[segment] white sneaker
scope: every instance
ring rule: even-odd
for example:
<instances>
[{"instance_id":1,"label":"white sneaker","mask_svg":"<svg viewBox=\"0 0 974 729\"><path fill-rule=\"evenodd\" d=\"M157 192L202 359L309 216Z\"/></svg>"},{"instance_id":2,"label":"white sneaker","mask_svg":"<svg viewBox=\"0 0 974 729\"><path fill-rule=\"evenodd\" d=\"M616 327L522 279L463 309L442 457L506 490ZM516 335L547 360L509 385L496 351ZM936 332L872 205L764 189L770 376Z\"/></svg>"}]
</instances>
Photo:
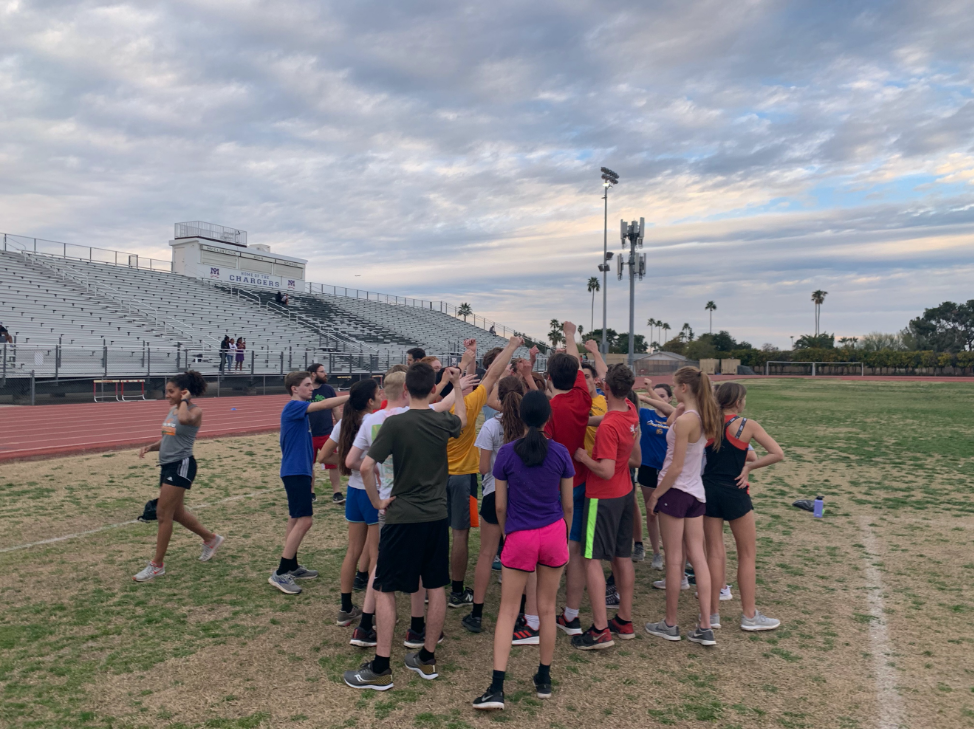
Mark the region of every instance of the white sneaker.
<instances>
[{"instance_id":1,"label":"white sneaker","mask_svg":"<svg viewBox=\"0 0 974 729\"><path fill-rule=\"evenodd\" d=\"M655 570L662 571L665 569L664 559L662 554L655 554L652 559L651 568Z\"/></svg>"},{"instance_id":2,"label":"white sneaker","mask_svg":"<svg viewBox=\"0 0 974 729\"><path fill-rule=\"evenodd\" d=\"M684 574L681 582L680 589L683 590L688 590L690 587L687 575ZM657 589L665 590L666 586L665 579L663 580L653 581L653 587Z\"/></svg>"},{"instance_id":3,"label":"white sneaker","mask_svg":"<svg viewBox=\"0 0 974 729\"><path fill-rule=\"evenodd\" d=\"M224 541L224 537L215 534L211 544L203 543L202 550L199 561L204 562L208 561L213 557L217 550Z\"/></svg>"},{"instance_id":4,"label":"white sneaker","mask_svg":"<svg viewBox=\"0 0 974 729\"><path fill-rule=\"evenodd\" d=\"M146 582L165 574L165 570L164 566L157 566L151 560L146 567L140 572L133 576L133 579L138 582Z\"/></svg>"},{"instance_id":5,"label":"white sneaker","mask_svg":"<svg viewBox=\"0 0 974 729\"><path fill-rule=\"evenodd\" d=\"M763 615L760 611L755 610L755 614L753 618L748 618L742 614L741 621L741 629L748 632L774 630L780 626L780 621L776 619Z\"/></svg>"},{"instance_id":6,"label":"white sneaker","mask_svg":"<svg viewBox=\"0 0 974 729\"><path fill-rule=\"evenodd\" d=\"M719 601L729 601L733 599L730 586L726 584L720 591Z\"/></svg>"}]
</instances>

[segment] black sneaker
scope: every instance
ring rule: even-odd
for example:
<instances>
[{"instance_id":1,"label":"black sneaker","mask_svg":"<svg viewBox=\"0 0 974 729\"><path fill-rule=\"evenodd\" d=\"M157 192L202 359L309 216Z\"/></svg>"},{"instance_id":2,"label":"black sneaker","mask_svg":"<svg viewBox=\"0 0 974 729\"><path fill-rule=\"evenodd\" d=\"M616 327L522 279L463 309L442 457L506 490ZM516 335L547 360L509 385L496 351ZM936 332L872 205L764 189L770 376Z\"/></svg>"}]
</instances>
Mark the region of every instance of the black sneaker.
<instances>
[{"instance_id":1,"label":"black sneaker","mask_svg":"<svg viewBox=\"0 0 974 729\"><path fill-rule=\"evenodd\" d=\"M426 634L425 629L421 632L417 632L408 628L404 642L405 647L414 649L423 648L425 644L425 638ZM441 644L445 638L445 633L441 632L439 639L436 644Z\"/></svg>"},{"instance_id":2,"label":"black sneaker","mask_svg":"<svg viewBox=\"0 0 974 729\"><path fill-rule=\"evenodd\" d=\"M489 688L482 695L473 701L473 708L481 710L493 710L505 708L503 691L493 691Z\"/></svg>"},{"instance_id":3,"label":"black sneaker","mask_svg":"<svg viewBox=\"0 0 974 729\"><path fill-rule=\"evenodd\" d=\"M353 581L353 591L360 592L366 590L368 585L369 577L367 573L363 579L358 572L356 574Z\"/></svg>"},{"instance_id":4,"label":"black sneaker","mask_svg":"<svg viewBox=\"0 0 974 729\"><path fill-rule=\"evenodd\" d=\"M612 635L608 627L600 631L596 630L593 624L588 630L581 634L573 636L572 641L572 646L580 650L600 650L612 647L614 643Z\"/></svg>"},{"instance_id":5,"label":"black sneaker","mask_svg":"<svg viewBox=\"0 0 974 729\"><path fill-rule=\"evenodd\" d=\"M451 592L448 602L448 607L453 608L458 608L474 604L473 603L473 590L470 588L465 588L463 593Z\"/></svg>"},{"instance_id":6,"label":"black sneaker","mask_svg":"<svg viewBox=\"0 0 974 729\"><path fill-rule=\"evenodd\" d=\"M311 500L312 502L316 502L317 498L315 493L313 491L311 495Z\"/></svg>"},{"instance_id":7,"label":"black sneaker","mask_svg":"<svg viewBox=\"0 0 974 729\"><path fill-rule=\"evenodd\" d=\"M332 500L334 504L340 505L345 503L345 497L341 492L337 492L333 494Z\"/></svg>"},{"instance_id":8,"label":"black sneaker","mask_svg":"<svg viewBox=\"0 0 974 729\"><path fill-rule=\"evenodd\" d=\"M482 617L475 617L472 613L463 618L461 622L464 628L473 633L478 633L482 632Z\"/></svg>"},{"instance_id":9,"label":"black sneaker","mask_svg":"<svg viewBox=\"0 0 974 729\"><path fill-rule=\"evenodd\" d=\"M550 679L541 682L537 673L533 678L534 684L536 688L536 694L538 698L543 699L551 698L552 690L552 685Z\"/></svg>"},{"instance_id":10,"label":"black sneaker","mask_svg":"<svg viewBox=\"0 0 974 729\"><path fill-rule=\"evenodd\" d=\"M565 617L563 613L558 615L556 622L557 627L569 636L579 635L583 632L580 627L580 620L577 616L569 622Z\"/></svg>"}]
</instances>

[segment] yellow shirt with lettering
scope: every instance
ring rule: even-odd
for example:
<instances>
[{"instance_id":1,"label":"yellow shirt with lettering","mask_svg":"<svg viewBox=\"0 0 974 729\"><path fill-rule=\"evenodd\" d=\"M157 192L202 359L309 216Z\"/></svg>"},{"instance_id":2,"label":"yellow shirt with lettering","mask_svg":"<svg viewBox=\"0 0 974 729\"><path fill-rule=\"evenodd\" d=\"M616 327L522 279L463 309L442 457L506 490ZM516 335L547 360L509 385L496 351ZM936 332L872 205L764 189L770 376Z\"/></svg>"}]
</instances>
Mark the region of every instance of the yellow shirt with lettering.
<instances>
[{"instance_id":1,"label":"yellow shirt with lettering","mask_svg":"<svg viewBox=\"0 0 974 729\"><path fill-rule=\"evenodd\" d=\"M607 403L606 398L602 395L595 395L592 399L592 403L590 413L590 417L595 417L604 416L607 411ZM586 430L584 445L585 450L590 457L592 456L596 434L597 426L589 426Z\"/></svg>"},{"instance_id":2,"label":"yellow shirt with lettering","mask_svg":"<svg viewBox=\"0 0 974 729\"><path fill-rule=\"evenodd\" d=\"M463 429L459 437L448 441L447 450L449 470L449 475L460 475L475 474L479 472L479 450L474 446L477 432L477 423L478 417L487 400L488 394L483 385L478 385L471 393L464 397L467 419L467 424Z\"/></svg>"}]
</instances>

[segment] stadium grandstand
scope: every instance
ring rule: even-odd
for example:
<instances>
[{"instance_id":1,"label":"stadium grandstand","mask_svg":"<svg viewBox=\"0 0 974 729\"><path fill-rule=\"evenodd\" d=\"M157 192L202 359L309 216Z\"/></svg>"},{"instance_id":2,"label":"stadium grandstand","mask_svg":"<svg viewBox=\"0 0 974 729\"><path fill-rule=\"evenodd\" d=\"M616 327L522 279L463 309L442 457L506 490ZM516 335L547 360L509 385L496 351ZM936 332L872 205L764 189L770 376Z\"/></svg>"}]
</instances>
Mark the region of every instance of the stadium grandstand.
<instances>
[{"instance_id":1,"label":"stadium grandstand","mask_svg":"<svg viewBox=\"0 0 974 729\"><path fill-rule=\"evenodd\" d=\"M479 356L495 346L503 346L514 330L478 316L465 318L450 304L313 283L304 280L304 260L272 253L267 245L246 245L246 232L198 222L177 224L170 262L117 251L4 234L0 251L0 322L13 340L3 344L2 381L26 377L90 378L164 375L190 366L209 376L228 370L220 350L224 335L245 340L243 367L234 366L235 374L260 375L280 374L315 361L326 362L330 371L356 374L379 372L406 359L406 351L417 346L449 365L460 357L465 339L476 338Z\"/></svg>"}]
</instances>

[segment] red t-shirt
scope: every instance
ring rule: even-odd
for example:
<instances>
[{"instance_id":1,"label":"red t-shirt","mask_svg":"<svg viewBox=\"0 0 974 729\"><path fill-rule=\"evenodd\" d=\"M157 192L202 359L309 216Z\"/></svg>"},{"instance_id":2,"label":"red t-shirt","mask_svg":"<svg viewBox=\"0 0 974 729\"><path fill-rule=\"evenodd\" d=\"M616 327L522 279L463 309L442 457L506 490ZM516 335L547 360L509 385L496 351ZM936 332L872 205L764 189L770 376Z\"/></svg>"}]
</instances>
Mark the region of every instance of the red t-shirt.
<instances>
[{"instance_id":1,"label":"red t-shirt","mask_svg":"<svg viewBox=\"0 0 974 729\"><path fill-rule=\"evenodd\" d=\"M552 414L544 429L545 434L551 439L565 446L573 458L578 448L583 447L592 401L583 372L580 368L577 374L573 388L568 392L556 395L550 402ZM585 465L577 461L573 461L575 466L574 487L585 483L589 472Z\"/></svg>"},{"instance_id":2,"label":"red t-shirt","mask_svg":"<svg viewBox=\"0 0 974 729\"><path fill-rule=\"evenodd\" d=\"M629 494L633 489L628 462L636 440L638 425L638 415L633 405L627 401L628 408L626 412L611 410L607 412L597 430L592 456L593 460L599 461L610 458L615 460L615 469L611 479L603 480L594 473L590 473L586 485L586 497L604 499L618 498Z\"/></svg>"}]
</instances>

